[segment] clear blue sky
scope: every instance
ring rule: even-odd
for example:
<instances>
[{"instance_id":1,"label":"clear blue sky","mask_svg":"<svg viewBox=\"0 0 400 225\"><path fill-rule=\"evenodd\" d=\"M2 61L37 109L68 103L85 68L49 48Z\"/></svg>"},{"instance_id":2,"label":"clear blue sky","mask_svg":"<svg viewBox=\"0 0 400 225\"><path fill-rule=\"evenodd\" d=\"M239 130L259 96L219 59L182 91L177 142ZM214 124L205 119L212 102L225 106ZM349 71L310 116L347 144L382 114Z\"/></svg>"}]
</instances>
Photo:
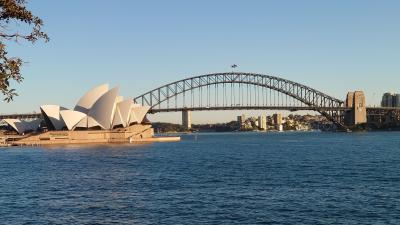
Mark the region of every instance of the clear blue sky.
<instances>
[{"instance_id":1,"label":"clear blue sky","mask_svg":"<svg viewBox=\"0 0 400 225\"><path fill-rule=\"evenodd\" d=\"M229 66L234 63L239 65L238 71L273 74L308 85L343 100L347 90L361 89L366 92L368 104L377 104L385 91L400 91L400 1L338 0L334 1L308 0L304 1L286 0L269 1L265 0L239 1L235 0L167 1L140 1L72 0L64 1L46 0L36 1L30 0L27 5L33 12L44 20L44 29L52 39L48 44L38 43L34 45L23 43L9 47L9 54L20 56L27 62L23 70L25 81L16 87L20 95L12 104L0 103L0 113L27 112L38 111L41 104L60 104L71 108L85 91L99 84L107 82L113 85L120 85L122 95L134 97L163 84L193 75L230 71ZM180 121L180 115L170 114L155 119ZM194 120L200 122L208 121L208 114L199 113ZM224 112L214 118L226 118ZM239 112L229 112L230 119Z\"/></svg>"}]
</instances>

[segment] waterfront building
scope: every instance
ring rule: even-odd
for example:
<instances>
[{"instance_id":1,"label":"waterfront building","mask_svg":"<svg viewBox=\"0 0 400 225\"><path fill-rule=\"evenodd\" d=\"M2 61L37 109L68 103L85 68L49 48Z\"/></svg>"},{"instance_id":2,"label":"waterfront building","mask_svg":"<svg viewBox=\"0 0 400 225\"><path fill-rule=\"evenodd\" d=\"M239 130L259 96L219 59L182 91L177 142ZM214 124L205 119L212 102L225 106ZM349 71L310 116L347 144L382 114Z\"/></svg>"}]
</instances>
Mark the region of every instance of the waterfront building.
<instances>
[{"instance_id":1,"label":"waterfront building","mask_svg":"<svg viewBox=\"0 0 400 225\"><path fill-rule=\"evenodd\" d=\"M400 94L396 94L393 98L393 106L396 107L400 107Z\"/></svg>"},{"instance_id":2,"label":"waterfront building","mask_svg":"<svg viewBox=\"0 0 400 225\"><path fill-rule=\"evenodd\" d=\"M258 121L259 129L263 130L267 130L267 119L265 115L262 115L258 117Z\"/></svg>"},{"instance_id":3,"label":"waterfront building","mask_svg":"<svg viewBox=\"0 0 400 225\"><path fill-rule=\"evenodd\" d=\"M400 107L400 94L392 93L384 93L384 95L382 97L381 106L384 107Z\"/></svg>"},{"instance_id":4,"label":"waterfront building","mask_svg":"<svg viewBox=\"0 0 400 225\"><path fill-rule=\"evenodd\" d=\"M276 130L280 130L282 123L282 115L281 113L277 113L273 115L273 119L275 127Z\"/></svg>"},{"instance_id":5,"label":"waterfront building","mask_svg":"<svg viewBox=\"0 0 400 225\"><path fill-rule=\"evenodd\" d=\"M282 114L278 113L273 115L274 120L274 124L278 124L278 125L282 124Z\"/></svg>"},{"instance_id":6,"label":"waterfront building","mask_svg":"<svg viewBox=\"0 0 400 225\"><path fill-rule=\"evenodd\" d=\"M7 145L43 145L62 144L119 143L124 143L164 141L179 141L180 137L154 137L154 130L146 117L149 107L137 104L131 99L125 99L118 95L119 87L108 90L108 85L101 85L85 94L78 102L74 109L72 110L56 105L44 105L40 107L42 114L42 120L23 121L19 120L4 120L3 122L21 135L16 135L7 141ZM34 131L28 135L22 135L27 131Z\"/></svg>"},{"instance_id":7,"label":"waterfront building","mask_svg":"<svg viewBox=\"0 0 400 225\"><path fill-rule=\"evenodd\" d=\"M119 91L118 87L109 90L108 84L103 84L89 91L83 96L79 100L73 110L57 105L42 105L40 108L45 125L47 130L67 130L71 131L76 130L109 130L120 127L126 128L127 127L134 124L140 124L145 121L145 117L150 107L148 106L143 106L134 103L133 99L128 99L124 100L123 97L118 95ZM6 119L2 122L8 123L7 124L20 134L22 134L28 131L36 131L41 123L42 120L27 121L16 119Z\"/></svg>"},{"instance_id":8,"label":"waterfront building","mask_svg":"<svg viewBox=\"0 0 400 225\"><path fill-rule=\"evenodd\" d=\"M384 93L382 97L381 106L384 107L392 107L393 103L393 98L394 94L392 93Z\"/></svg>"},{"instance_id":9,"label":"waterfront building","mask_svg":"<svg viewBox=\"0 0 400 225\"><path fill-rule=\"evenodd\" d=\"M244 122L245 124L246 118L247 117L243 114L237 117L237 118L239 125L242 125Z\"/></svg>"},{"instance_id":10,"label":"waterfront building","mask_svg":"<svg viewBox=\"0 0 400 225\"><path fill-rule=\"evenodd\" d=\"M65 129L70 130L81 129L100 129L107 130L119 127L127 127L132 124L137 123L141 123L144 119L150 107L146 106L142 106L134 103L133 99L125 99L119 95L119 88L115 87L109 90L108 84L103 84L91 90L81 97L73 110L71 110L55 105L44 105L40 107L42 114L49 130L60 130Z\"/></svg>"},{"instance_id":11,"label":"waterfront building","mask_svg":"<svg viewBox=\"0 0 400 225\"><path fill-rule=\"evenodd\" d=\"M241 129L245 127L246 119L246 118L245 114L241 114L243 115L238 116L237 119L238 124Z\"/></svg>"}]
</instances>

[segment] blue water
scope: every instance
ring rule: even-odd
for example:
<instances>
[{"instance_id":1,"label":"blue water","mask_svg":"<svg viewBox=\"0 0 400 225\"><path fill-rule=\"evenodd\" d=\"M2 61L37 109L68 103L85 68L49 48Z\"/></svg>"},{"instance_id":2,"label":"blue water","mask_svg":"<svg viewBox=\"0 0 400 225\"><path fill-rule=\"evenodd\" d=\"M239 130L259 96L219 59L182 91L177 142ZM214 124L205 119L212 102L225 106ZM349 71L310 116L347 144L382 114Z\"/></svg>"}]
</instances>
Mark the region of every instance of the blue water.
<instances>
[{"instance_id":1,"label":"blue water","mask_svg":"<svg viewBox=\"0 0 400 225\"><path fill-rule=\"evenodd\" d=\"M373 133L246 133L185 135L181 142L138 145L92 146L83 148L78 146L43 148L24 148L0 149L0 224L7 224L266 224L400 224L400 132L381 132Z\"/></svg>"}]
</instances>

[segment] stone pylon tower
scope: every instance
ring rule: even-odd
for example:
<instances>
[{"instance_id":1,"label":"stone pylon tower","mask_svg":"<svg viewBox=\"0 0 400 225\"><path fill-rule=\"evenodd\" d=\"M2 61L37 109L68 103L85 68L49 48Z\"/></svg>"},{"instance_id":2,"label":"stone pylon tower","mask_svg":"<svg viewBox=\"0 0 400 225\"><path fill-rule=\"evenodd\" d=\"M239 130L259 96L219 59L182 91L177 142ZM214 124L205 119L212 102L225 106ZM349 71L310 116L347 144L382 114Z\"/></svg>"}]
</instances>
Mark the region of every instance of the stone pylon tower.
<instances>
[{"instance_id":1,"label":"stone pylon tower","mask_svg":"<svg viewBox=\"0 0 400 225\"><path fill-rule=\"evenodd\" d=\"M366 105L366 101L365 96L363 91L356 91L354 92L348 92L345 105L347 107L352 108L351 110L346 113L345 117L346 125L354 126L355 125L363 124L367 122Z\"/></svg>"}]
</instances>

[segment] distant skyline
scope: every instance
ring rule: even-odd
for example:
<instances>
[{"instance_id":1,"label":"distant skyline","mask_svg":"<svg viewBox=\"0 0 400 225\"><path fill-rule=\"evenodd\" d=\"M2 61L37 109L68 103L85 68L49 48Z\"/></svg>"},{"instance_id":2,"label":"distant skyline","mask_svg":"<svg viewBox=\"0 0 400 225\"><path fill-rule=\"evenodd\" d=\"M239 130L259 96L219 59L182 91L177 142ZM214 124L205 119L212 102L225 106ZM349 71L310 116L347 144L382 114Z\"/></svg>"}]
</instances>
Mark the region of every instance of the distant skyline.
<instances>
[{"instance_id":1,"label":"distant skyline","mask_svg":"<svg viewBox=\"0 0 400 225\"><path fill-rule=\"evenodd\" d=\"M103 83L120 86L122 95L134 97L161 85L191 76L217 72L231 71L231 64L238 64L237 71L274 75L301 83L340 99L344 100L348 90L363 90L366 94L368 105L378 105L384 92L400 92L400 43L400 1L345 0L331 1L306 0L302 1L264 1L260 0L248 1L227 0L215 1L124 1L86 0L55 1L45 0L41 1L28 1L28 8L44 20L44 29L50 36L50 43L39 42L32 46L28 43L10 44L9 55L22 57L27 63L23 69L25 79L22 84L13 86L19 94L12 103L0 102L0 114L38 111L41 104L60 104L71 109L82 94L93 87ZM234 119L240 114L261 114L252 112L231 111L213 113L212 118L208 112L193 113L193 123L222 122ZM180 122L181 116L178 112L151 116L152 121Z\"/></svg>"}]
</instances>

